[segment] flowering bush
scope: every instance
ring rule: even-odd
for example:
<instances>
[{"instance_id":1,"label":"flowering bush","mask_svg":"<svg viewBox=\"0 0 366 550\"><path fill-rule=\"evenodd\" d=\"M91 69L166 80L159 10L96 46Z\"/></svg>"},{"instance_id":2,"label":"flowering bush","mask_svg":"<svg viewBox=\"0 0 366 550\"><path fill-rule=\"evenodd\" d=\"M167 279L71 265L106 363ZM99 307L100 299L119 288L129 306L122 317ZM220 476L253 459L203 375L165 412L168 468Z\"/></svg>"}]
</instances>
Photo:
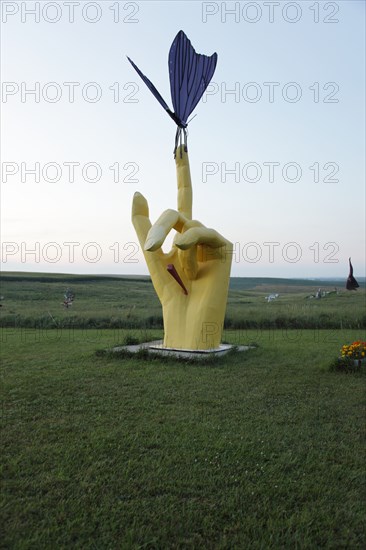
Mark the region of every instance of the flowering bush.
<instances>
[{"instance_id":1,"label":"flowering bush","mask_svg":"<svg viewBox=\"0 0 366 550\"><path fill-rule=\"evenodd\" d=\"M356 341L349 345L343 345L340 351L341 351L341 356L342 358L346 358L358 360L364 359L366 356L366 342L358 341Z\"/></svg>"},{"instance_id":2,"label":"flowering bush","mask_svg":"<svg viewBox=\"0 0 366 550\"><path fill-rule=\"evenodd\" d=\"M343 345L340 351L340 356L331 363L330 368L332 370L338 370L342 372L356 372L366 374L366 369L361 368L366 362L366 342L360 341L356 341L351 344L347 345Z\"/></svg>"}]
</instances>

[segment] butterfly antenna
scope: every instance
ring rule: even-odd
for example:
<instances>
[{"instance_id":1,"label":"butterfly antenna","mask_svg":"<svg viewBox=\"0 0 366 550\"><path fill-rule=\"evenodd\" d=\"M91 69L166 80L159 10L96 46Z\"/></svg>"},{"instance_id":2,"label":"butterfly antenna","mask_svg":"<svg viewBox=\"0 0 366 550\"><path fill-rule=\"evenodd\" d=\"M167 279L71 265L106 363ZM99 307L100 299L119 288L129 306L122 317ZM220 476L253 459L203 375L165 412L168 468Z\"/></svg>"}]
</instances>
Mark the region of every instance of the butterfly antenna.
<instances>
[{"instance_id":1,"label":"butterfly antenna","mask_svg":"<svg viewBox=\"0 0 366 550\"><path fill-rule=\"evenodd\" d=\"M194 116L193 114L193 118L192 116L187 122L188 125L197 115L197 112Z\"/></svg>"}]
</instances>

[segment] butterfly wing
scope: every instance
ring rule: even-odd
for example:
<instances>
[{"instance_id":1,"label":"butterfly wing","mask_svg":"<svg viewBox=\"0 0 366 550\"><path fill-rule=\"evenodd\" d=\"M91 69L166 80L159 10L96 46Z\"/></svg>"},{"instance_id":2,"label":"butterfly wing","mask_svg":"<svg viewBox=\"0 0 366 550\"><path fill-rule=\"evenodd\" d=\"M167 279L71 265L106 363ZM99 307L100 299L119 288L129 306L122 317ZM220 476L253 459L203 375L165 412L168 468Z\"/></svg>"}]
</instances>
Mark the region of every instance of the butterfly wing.
<instances>
[{"instance_id":1,"label":"butterfly wing","mask_svg":"<svg viewBox=\"0 0 366 550\"><path fill-rule=\"evenodd\" d=\"M215 70L217 62L217 53L208 56L196 53L189 40L183 31L179 31L172 44L169 54L169 71L172 101L175 114L184 127L186 126L188 117L192 113L202 96L211 80Z\"/></svg>"},{"instance_id":2,"label":"butterfly wing","mask_svg":"<svg viewBox=\"0 0 366 550\"><path fill-rule=\"evenodd\" d=\"M136 71L155 97L165 110L170 111L169 107L162 97L161 95L153 84L140 70L132 60L128 57L127 58Z\"/></svg>"}]
</instances>

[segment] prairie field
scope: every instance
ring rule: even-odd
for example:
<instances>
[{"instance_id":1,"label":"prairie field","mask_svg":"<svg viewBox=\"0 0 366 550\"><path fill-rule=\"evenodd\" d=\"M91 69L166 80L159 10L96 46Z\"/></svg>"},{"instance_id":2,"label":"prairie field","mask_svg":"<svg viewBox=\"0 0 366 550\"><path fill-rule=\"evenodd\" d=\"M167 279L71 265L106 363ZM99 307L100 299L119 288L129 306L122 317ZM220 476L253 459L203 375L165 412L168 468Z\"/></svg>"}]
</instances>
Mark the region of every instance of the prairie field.
<instances>
[{"instance_id":1,"label":"prairie field","mask_svg":"<svg viewBox=\"0 0 366 550\"><path fill-rule=\"evenodd\" d=\"M24 549L78 548L82 549L241 548L259 549L300 548L365 548L365 368L346 373L331 367L343 344L365 339L365 289L347 293L343 288L318 300L307 298L319 288L332 293L335 283L282 280L232 280L223 340L236 345L252 344L250 351L194 361L113 353L107 350L126 342L155 340L162 336L161 311L149 279L4 273L1 291L2 437L1 548ZM75 293L74 305L67 310L62 306L64 291L69 287ZM278 298L267 304L265 295L278 292Z\"/></svg>"},{"instance_id":2,"label":"prairie field","mask_svg":"<svg viewBox=\"0 0 366 550\"><path fill-rule=\"evenodd\" d=\"M161 308L149 277L118 277L79 275L61 275L29 273L3 273L1 277L1 290L0 326L51 328L63 327L86 328L163 328ZM366 328L366 301L365 282L360 283L361 288L354 292L345 290L344 281L319 281L288 279L232 278L230 284L225 327L238 329L249 328ZM64 294L68 287L75 293L74 305L66 310L62 305ZM309 298L315 295L319 287L326 293L322 299ZM279 294L273 302L267 302L265 297L271 294Z\"/></svg>"}]
</instances>

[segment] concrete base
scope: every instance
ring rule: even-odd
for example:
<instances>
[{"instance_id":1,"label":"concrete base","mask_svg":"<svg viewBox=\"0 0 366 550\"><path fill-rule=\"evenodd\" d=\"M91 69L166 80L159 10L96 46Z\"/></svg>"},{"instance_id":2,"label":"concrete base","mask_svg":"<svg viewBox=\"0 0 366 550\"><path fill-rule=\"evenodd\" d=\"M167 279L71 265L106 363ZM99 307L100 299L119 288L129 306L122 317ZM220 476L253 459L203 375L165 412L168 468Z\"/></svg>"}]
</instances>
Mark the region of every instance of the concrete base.
<instances>
[{"instance_id":1,"label":"concrete base","mask_svg":"<svg viewBox=\"0 0 366 550\"><path fill-rule=\"evenodd\" d=\"M154 341L134 345L119 346L111 349L112 352L126 351L132 353L136 353L142 350L146 350L150 353L163 355L166 356L168 355L173 357L196 358L198 359L210 355L221 356L226 354L234 348L238 351L245 351L252 348L254 346L235 346L227 344L222 344L217 348L205 350L200 350L180 349L163 347L163 340L159 341Z\"/></svg>"}]
</instances>

